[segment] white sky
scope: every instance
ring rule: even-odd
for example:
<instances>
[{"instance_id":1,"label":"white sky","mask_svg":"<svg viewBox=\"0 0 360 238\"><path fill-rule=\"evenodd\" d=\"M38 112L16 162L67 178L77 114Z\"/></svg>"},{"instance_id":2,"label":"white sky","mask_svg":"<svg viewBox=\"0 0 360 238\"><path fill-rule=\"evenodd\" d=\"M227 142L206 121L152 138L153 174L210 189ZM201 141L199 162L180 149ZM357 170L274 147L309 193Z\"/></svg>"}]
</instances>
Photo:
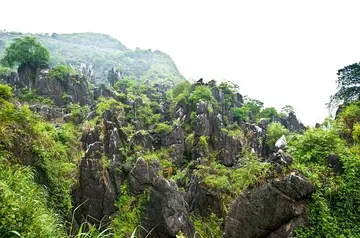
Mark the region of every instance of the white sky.
<instances>
[{"instance_id":1,"label":"white sky","mask_svg":"<svg viewBox=\"0 0 360 238\"><path fill-rule=\"evenodd\" d=\"M45 0L3 0L1 4L0 29L37 33L53 33L94 32L110 34L130 48L157 49L164 51L172 57L181 73L187 78L197 79L201 77L207 80L214 79L221 80L225 78L239 84L241 93L265 102L265 106L274 106L279 109L286 104L293 105L298 116L305 124L313 125L328 115L325 104L336 89L336 71L346 65L360 61L360 23L360 1L303 0L295 1L288 0L218 1L184 0L180 1L166 0L138 0L118 1L104 0L100 1L66 0L57 1Z\"/></svg>"}]
</instances>

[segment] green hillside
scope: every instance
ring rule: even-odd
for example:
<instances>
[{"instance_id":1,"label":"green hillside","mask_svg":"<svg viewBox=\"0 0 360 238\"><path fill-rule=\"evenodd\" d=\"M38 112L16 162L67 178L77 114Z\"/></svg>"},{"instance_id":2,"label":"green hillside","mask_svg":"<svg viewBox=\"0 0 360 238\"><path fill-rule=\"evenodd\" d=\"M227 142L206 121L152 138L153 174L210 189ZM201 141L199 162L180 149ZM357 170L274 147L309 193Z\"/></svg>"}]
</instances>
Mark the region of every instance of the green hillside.
<instances>
[{"instance_id":1,"label":"green hillside","mask_svg":"<svg viewBox=\"0 0 360 238\"><path fill-rule=\"evenodd\" d=\"M107 78L108 71L114 67L118 68L129 78L141 81L149 79L154 83L158 82L169 81L176 83L184 81L184 77L179 72L173 60L166 54L160 51L144 50L139 49L133 50L129 49L116 39L104 34L90 33L58 34L26 34L14 32L8 32L0 31L0 57L4 52L5 47L8 46L13 39L27 35L35 36L43 45L49 49L51 56L51 65L62 63L70 64L75 67L79 67L81 64L92 65L98 82L104 82Z\"/></svg>"}]
</instances>

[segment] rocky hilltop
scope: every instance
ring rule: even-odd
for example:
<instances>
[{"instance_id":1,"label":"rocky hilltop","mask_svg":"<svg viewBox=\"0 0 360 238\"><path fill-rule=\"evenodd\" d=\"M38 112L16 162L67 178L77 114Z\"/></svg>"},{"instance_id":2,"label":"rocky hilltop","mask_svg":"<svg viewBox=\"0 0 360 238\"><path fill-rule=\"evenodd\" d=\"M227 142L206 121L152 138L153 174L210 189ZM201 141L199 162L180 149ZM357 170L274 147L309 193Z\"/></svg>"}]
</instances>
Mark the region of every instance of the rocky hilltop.
<instances>
[{"instance_id":1,"label":"rocky hilltop","mask_svg":"<svg viewBox=\"0 0 360 238\"><path fill-rule=\"evenodd\" d=\"M184 82L173 86L149 80L143 81L121 77L121 72L115 69L108 70L109 84L94 86L93 77L86 71L76 71L62 66L32 70L26 67L0 75L0 158L2 173L0 177L0 234L19 234L25 237L77 237L83 235L94 237L152 237L156 238L175 237L269 237L274 238L327 236L331 230L349 235L357 233L359 190L357 184L360 165L356 144L359 139L341 122L355 122L354 115L344 108L339 121L329 120L313 129L304 127L288 105L282 113L272 108L263 108L262 102L242 96L238 86L231 83L205 82L201 79L194 83ZM351 219L351 224L342 219Z\"/></svg>"},{"instance_id":2,"label":"rocky hilltop","mask_svg":"<svg viewBox=\"0 0 360 238\"><path fill-rule=\"evenodd\" d=\"M158 81L158 83L170 82L178 83L184 81L184 77L179 72L173 60L166 54L157 50L154 51L150 49L142 50L138 48L135 50L130 50L119 41L105 34L89 33L59 34L27 34L16 32L10 32L0 31L0 59L4 52L5 48L16 38L21 38L25 36L32 36L37 38L49 51L51 55L51 65L53 66L61 63L70 65L81 70L85 69L93 71L94 76L96 79L96 83L105 83L108 76L108 71L113 68L118 69L123 75L132 79L142 81L149 80Z\"/></svg>"}]
</instances>

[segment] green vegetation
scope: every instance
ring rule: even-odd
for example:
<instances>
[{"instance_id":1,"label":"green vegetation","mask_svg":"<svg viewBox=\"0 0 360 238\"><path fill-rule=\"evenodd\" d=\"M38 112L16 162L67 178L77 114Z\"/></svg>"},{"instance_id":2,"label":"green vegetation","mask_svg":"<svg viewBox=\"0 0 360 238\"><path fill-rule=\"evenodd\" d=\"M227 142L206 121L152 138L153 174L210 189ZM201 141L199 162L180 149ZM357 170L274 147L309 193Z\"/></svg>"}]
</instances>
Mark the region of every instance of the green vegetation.
<instances>
[{"instance_id":1,"label":"green vegetation","mask_svg":"<svg viewBox=\"0 0 360 238\"><path fill-rule=\"evenodd\" d=\"M191 93L189 98L189 102L193 105L195 105L201 100L202 100L209 103L215 102L215 100L212 95L211 90L207 87L203 85L198 85L200 86L196 86L194 90Z\"/></svg>"},{"instance_id":2,"label":"green vegetation","mask_svg":"<svg viewBox=\"0 0 360 238\"><path fill-rule=\"evenodd\" d=\"M58 80L63 81L67 80L70 75L75 75L76 73L76 71L71 67L67 65L63 64L58 64L60 65L57 65L52 69L49 71L49 77L54 78Z\"/></svg>"},{"instance_id":3,"label":"green vegetation","mask_svg":"<svg viewBox=\"0 0 360 238\"><path fill-rule=\"evenodd\" d=\"M313 195L309 206L310 216L310 227L306 229L300 228L297 233L297 237L331 237L334 233L338 237L357 237L360 231L360 219L358 206L360 197L360 184L358 179L360 164L359 156L360 152L358 145L348 145L342 137L342 133L345 125L343 123L330 120L328 120L323 124L323 128L316 128L306 131L304 135L298 135L290 141L290 150L294 160L293 167L298 169L316 185L317 190ZM339 156L344 172L341 174L334 173L333 169L329 167L327 158L331 153Z\"/></svg>"},{"instance_id":4,"label":"green vegetation","mask_svg":"<svg viewBox=\"0 0 360 238\"><path fill-rule=\"evenodd\" d=\"M173 128L174 127L170 125L165 123L159 123L156 125L155 132L158 133L168 133L172 132Z\"/></svg>"},{"instance_id":5,"label":"green vegetation","mask_svg":"<svg viewBox=\"0 0 360 238\"><path fill-rule=\"evenodd\" d=\"M111 227L115 237L119 237L120 238L125 237L129 237L136 231L138 226L140 226L142 216L143 212L143 206L149 201L150 197L150 190L146 189L139 197L135 197L130 195L127 184L123 184L121 187L122 195L119 200L117 204L118 210L119 208L118 214L113 221Z\"/></svg>"},{"instance_id":6,"label":"green vegetation","mask_svg":"<svg viewBox=\"0 0 360 238\"><path fill-rule=\"evenodd\" d=\"M194 225L197 232L202 238L216 238L223 237L223 233L222 229L223 219L218 217L214 214L213 213L210 217L206 218L194 215L192 218L193 222L194 220Z\"/></svg>"},{"instance_id":7,"label":"green vegetation","mask_svg":"<svg viewBox=\"0 0 360 238\"><path fill-rule=\"evenodd\" d=\"M7 206L13 207L13 215L6 218L0 225L0 230L7 232L14 230L27 237L36 237L46 235L53 237L64 231L55 212L64 216L70 213L72 208L71 199L71 190L76 182L76 163L81 154L79 150L78 133L73 124L64 124L60 127L56 128L31 111L27 105L17 106L11 102L11 92L8 86L0 85L1 92L0 105L0 153L3 175L0 179L3 191L1 192L4 206L2 212L4 214L9 211ZM23 168L22 164L32 165L35 170L35 177L31 168ZM40 186L35 183L46 186L49 194Z\"/></svg>"},{"instance_id":8,"label":"green vegetation","mask_svg":"<svg viewBox=\"0 0 360 238\"><path fill-rule=\"evenodd\" d=\"M11 69L8 67L6 67L0 66L0 76L7 76L11 73Z\"/></svg>"},{"instance_id":9,"label":"green vegetation","mask_svg":"<svg viewBox=\"0 0 360 238\"><path fill-rule=\"evenodd\" d=\"M260 114L260 118L266 118L271 119L273 117L278 117L279 115L277 111L274 107L268 107L270 108L266 108L262 110Z\"/></svg>"},{"instance_id":10,"label":"green vegetation","mask_svg":"<svg viewBox=\"0 0 360 238\"><path fill-rule=\"evenodd\" d=\"M74 124L78 124L85 119L89 112L89 108L87 105L81 107L80 104L77 104L71 103L67 106L67 110L70 111L70 121L74 123Z\"/></svg>"},{"instance_id":11,"label":"green vegetation","mask_svg":"<svg viewBox=\"0 0 360 238\"><path fill-rule=\"evenodd\" d=\"M101 82L107 82L108 71L114 67L121 69L122 75L127 75L137 81L142 82L149 79L152 83L168 83L170 84L183 82L184 78L179 72L176 66L170 57L166 54L159 51L145 50L137 49L133 51L127 48L119 41L107 35L102 34L90 33L60 34L25 34L13 32L0 32L0 43L7 45L15 41L16 38L35 37L43 45L48 49L51 55L50 60L50 65L67 64L79 68L81 64L92 65L96 76ZM0 55L4 54L4 50L0 46Z\"/></svg>"},{"instance_id":12,"label":"green vegetation","mask_svg":"<svg viewBox=\"0 0 360 238\"><path fill-rule=\"evenodd\" d=\"M340 103L349 103L360 100L359 99L360 93L359 83L360 69L360 65L359 63L356 63L349 65L337 71L338 79L336 82L338 91L330 98L330 105L334 105L336 106Z\"/></svg>"},{"instance_id":13,"label":"green vegetation","mask_svg":"<svg viewBox=\"0 0 360 238\"><path fill-rule=\"evenodd\" d=\"M202 179L205 186L212 191L216 193L220 193L224 201L229 202L233 198L234 198L244 189L251 184L255 184L266 176L266 172L269 168L269 164L265 163L261 163L255 156L250 153L246 153L242 158L243 163L242 167L234 170L230 170L223 165L215 161L215 155L214 154L204 161L203 164L198 166L194 172L195 175Z\"/></svg>"},{"instance_id":14,"label":"green vegetation","mask_svg":"<svg viewBox=\"0 0 360 238\"><path fill-rule=\"evenodd\" d=\"M34 72L38 68L44 68L48 67L50 58L49 52L36 38L27 36L23 38L18 38L14 39L14 41L10 46L5 49L5 56L1 59L0 63L5 66L23 68L27 67Z\"/></svg>"},{"instance_id":15,"label":"green vegetation","mask_svg":"<svg viewBox=\"0 0 360 238\"><path fill-rule=\"evenodd\" d=\"M16 234L21 234L21 237L64 237L65 233L63 227L59 224L59 219L55 213L47 207L46 200L48 195L44 188L35 183L34 174L32 170L28 167L24 167L19 165L10 165L5 159L0 156L0 167L1 171L0 176L0 233L2 237L15 237Z\"/></svg>"},{"instance_id":16,"label":"green vegetation","mask_svg":"<svg viewBox=\"0 0 360 238\"><path fill-rule=\"evenodd\" d=\"M9 98L12 96L11 87L8 87L10 86L0 84L0 99L5 100L11 99Z\"/></svg>"},{"instance_id":17,"label":"green vegetation","mask_svg":"<svg viewBox=\"0 0 360 238\"><path fill-rule=\"evenodd\" d=\"M275 148L275 144L278 139L280 139L280 137L284 135L286 136L289 132L284 126L277 122L274 122L269 125L267 129L266 136L267 136L266 141L267 146L272 150Z\"/></svg>"},{"instance_id":18,"label":"green vegetation","mask_svg":"<svg viewBox=\"0 0 360 238\"><path fill-rule=\"evenodd\" d=\"M36 91L35 90L23 89L21 90L21 94L19 97L21 100L30 104L38 104L51 106L54 105L54 101L48 98L37 95Z\"/></svg>"}]
</instances>

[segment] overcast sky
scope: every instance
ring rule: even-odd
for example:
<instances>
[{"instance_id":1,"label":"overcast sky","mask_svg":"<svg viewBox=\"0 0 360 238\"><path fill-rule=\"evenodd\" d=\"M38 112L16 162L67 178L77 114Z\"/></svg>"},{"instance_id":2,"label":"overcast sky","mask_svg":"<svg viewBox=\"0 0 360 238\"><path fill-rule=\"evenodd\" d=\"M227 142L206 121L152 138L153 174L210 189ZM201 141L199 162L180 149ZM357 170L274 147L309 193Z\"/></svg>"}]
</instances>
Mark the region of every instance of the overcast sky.
<instances>
[{"instance_id":1,"label":"overcast sky","mask_svg":"<svg viewBox=\"0 0 360 238\"><path fill-rule=\"evenodd\" d=\"M240 93L265 102L265 106L274 106L279 109L286 104L293 105L298 116L305 124L313 125L328 115L325 104L336 89L335 83L337 70L352 63L360 61L360 35L359 31L360 15L360 1L303 0L299 1L279 0L245 1L155 0L102 1L64 0L59 1L45 0L3 0L1 4L0 29L11 31L17 31L37 33L52 33L95 32L109 34L118 39L129 48L158 49L164 51L172 57L181 73L187 78L197 79L201 77L205 79L230 80L240 85Z\"/></svg>"}]
</instances>

